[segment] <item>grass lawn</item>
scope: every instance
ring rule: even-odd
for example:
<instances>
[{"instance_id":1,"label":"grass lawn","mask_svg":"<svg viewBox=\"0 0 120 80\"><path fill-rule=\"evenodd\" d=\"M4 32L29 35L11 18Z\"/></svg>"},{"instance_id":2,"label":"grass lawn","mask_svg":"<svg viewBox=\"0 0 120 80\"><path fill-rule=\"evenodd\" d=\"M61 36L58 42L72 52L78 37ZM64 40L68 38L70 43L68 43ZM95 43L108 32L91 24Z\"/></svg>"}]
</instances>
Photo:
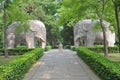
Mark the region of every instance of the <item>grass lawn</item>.
<instances>
[{"instance_id":1,"label":"grass lawn","mask_svg":"<svg viewBox=\"0 0 120 80\"><path fill-rule=\"evenodd\" d=\"M113 53L109 54L108 60L109 59L116 62L120 63L120 53Z\"/></svg>"},{"instance_id":2,"label":"grass lawn","mask_svg":"<svg viewBox=\"0 0 120 80\"><path fill-rule=\"evenodd\" d=\"M4 64L16 58L18 56L9 56L8 60L7 58L4 58L4 56L0 56L0 65Z\"/></svg>"},{"instance_id":3,"label":"grass lawn","mask_svg":"<svg viewBox=\"0 0 120 80\"><path fill-rule=\"evenodd\" d=\"M120 63L120 53L110 53L109 52L108 57L105 58L109 58L107 59L114 61L118 63ZM103 55L105 54L101 53L99 54Z\"/></svg>"}]
</instances>

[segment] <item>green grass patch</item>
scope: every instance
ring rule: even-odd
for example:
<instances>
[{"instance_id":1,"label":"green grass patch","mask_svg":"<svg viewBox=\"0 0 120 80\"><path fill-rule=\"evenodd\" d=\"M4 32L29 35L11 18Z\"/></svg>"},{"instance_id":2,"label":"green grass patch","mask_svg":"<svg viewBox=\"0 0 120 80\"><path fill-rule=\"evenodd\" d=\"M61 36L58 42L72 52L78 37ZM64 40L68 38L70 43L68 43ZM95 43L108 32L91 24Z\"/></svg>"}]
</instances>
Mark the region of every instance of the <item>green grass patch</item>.
<instances>
[{"instance_id":1,"label":"green grass patch","mask_svg":"<svg viewBox=\"0 0 120 80\"><path fill-rule=\"evenodd\" d=\"M103 53L104 51L104 47L102 46L94 46L92 47L88 47L88 49L98 53ZM108 52L111 53L118 53L119 51L119 47L117 46L113 46L115 47L108 47Z\"/></svg>"},{"instance_id":2,"label":"green grass patch","mask_svg":"<svg viewBox=\"0 0 120 80\"><path fill-rule=\"evenodd\" d=\"M118 53L110 53L108 58L107 56L108 60L109 59L116 62L120 63L120 54Z\"/></svg>"},{"instance_id":3,"label":"green grass patch","mask_svg":"<svg viewBox=\"0 0 120 80\"><path fill-rule=\"evenodd\" d=\"M110 53L109 52L108 57L105 57L108 59L115 62L120 63L120 53ZM97 53L99 54L103 56L105 55L102 53Z\"/></svg>"},{"instance_id":4,"label":"green grass patch","mask_svg":"<svg viewBox=\"0 0 120 80\"><path fill-rule=\"evenodd\" d=\"M0 65L6 64L7 63L12 60L17 59L15 58L19 56L9 56L9 58L5 58L4 56L0 56Z\"/></svg>"}]
</instances>

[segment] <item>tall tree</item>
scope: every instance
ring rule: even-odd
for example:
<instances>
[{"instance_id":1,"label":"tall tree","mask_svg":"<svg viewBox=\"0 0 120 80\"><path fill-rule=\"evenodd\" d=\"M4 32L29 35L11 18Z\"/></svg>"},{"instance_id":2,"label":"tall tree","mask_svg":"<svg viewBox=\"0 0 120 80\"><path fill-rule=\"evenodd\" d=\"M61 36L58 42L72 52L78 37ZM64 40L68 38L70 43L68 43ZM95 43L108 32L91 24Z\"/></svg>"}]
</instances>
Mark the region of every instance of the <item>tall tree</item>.
<instances>
[{"instance_id":1,"label":"tall tree","mask_svg":"<svg viewBox=\"0 0 120 80\"><path fill-rule=\"evenodd\" d=\"M4 29L4 48L5 58L8 58L7 45L7 35L6 37L7 33L6 31L7 29L6 16L6 11L5 6L6 8L5 4L8 2L6 0L3 5L4 5L3 10L3 17Z\"/></svg>"},{"instance_id":2,"label":"tall tree","mask_svg":"<svg viewBox=\"0 0 120 80\"><path fill-rule=\"evenodd\" d=\"M118 43L119 45L119 53L120 51L120 24L119 20L120 22L119 18L120 6L120 0L112 0L112 1L114 5L115 15L117 25L118 31L118 35L117 33L119 41Z\"/></svg>"},{"instance_id":3,"label":"tall tree","mask_svg":"<svg viewBox=\"0 0 120 80\"><path fill-rule=\"evenodd\" d=\"M57 44L58 40L60 36L58 35L59 33L59 28L56 24L56 20L54 14L55 16L56 11L59 6L59 4L54 0L31 0L31 1L28 6L31 5L33 9L32 10L31 14L30 12L30 17L31 15L33 19L37 19L43 21L45 24L47 32L47 44L49 45L53 45Z\"/></svg>"},{"instance_id":4,"label":"tall tree","mask_svg":"<svg viewBox=\"0 0 120 80\"><path fill-rule=\"evenodd\" d=\"M108 43L106 39L106 27L104 25L103 20L104 22L104 17L106 4L107 4L109 0L97 0L95 5L96 11L96 13L100 20L100 24L102 29L104 41L103 40L104 46L104 56L108 56Z\"/></svg>"},{"instance_id":5,"label":"tall tree","mask_svg":"<svg viewBox=\"0 0 120 80\"><path fill-rule=\"evenodd\" d=\"M112 5L108 4L108 2L112 3L108 0L85 0L87 1L83 0L74 0L76 1L72 0L65 0L62 2L62 6L59 10L60 18L59 22L60 24L64 23L68 23L69 26L69 24L72 25L70 24L74 25L74 21L75 22L79 20L83 19L87 16L92 17L90 18L95 19L99 18L100 22L100 25L102 29L104 37L104 52L105 54L103 55L107 56L108 55L108 51L107 46L108 48L106 38L106 33L105 26L103 24L103 20L105 19L110 20L110 18L112 18L105 15L114 16L109 13L111 13L109 9L107 11L106 7L109 5L110 8L111 6ZM113 20L112 21L113 23Z\"/></svg>"},{"instance_id":6,"label":"tall tree","mask_svg":"<svg viewBox=\"0 0 120 80\"><path fill-rule=\"evenodd\" d=\"M14 21L21 21L27 19L28 18L27 14L26 14L22 11L20 9L20 4L22 0L21 1L15 0L14 1L10 0L4 0L0 2L1 5L0 6L3 11L3 16L4 30L4 46L5 58L8 58L7 45L7 35L6 30L7 32L7 26L13 22ZM25 17L23 17L24 14ZM27 18L26 17L27 15Z\"/></svg>"}]
</instances>

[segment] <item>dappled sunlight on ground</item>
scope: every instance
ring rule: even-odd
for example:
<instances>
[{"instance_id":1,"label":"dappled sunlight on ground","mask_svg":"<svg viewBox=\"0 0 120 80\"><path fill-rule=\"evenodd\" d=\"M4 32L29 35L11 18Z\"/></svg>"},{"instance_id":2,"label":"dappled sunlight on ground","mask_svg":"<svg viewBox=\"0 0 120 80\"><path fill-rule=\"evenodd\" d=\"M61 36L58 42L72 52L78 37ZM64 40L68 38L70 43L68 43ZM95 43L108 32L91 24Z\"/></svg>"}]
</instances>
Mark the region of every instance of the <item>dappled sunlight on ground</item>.
<instances>
[{"instance_id":1,"label":"dappled sunlight on ground","mask_svg":"<svg viewBox=\"0 0 120 80\"><path fill-rule=\"evenodd\" d=\"M41 65L44 65L44 62L36 62L37 63L33 66Z\"/></svg>"},{"instance_id":2,"label":"dappled sunlight on ground","mask_svg":"<svg viewBox=\"0 0 120 80\"><path fill-rule=\"evenodd\" d=\"M109 59L116 62L120 63L120 54L118 53L113 53L109 54L108 60Z\"/></svg>"},{"instance_id":3,"label":"dappled sunlight on ground","mask_svg":"<svg viewBox=\"0 0 120 80\"><path fill-rule=\"evenodd\" d=\"M77 56L75 51L71 51L66 49L65 48L62 52L57 49L55 49L45 52L43 57L32 67L26 75L24 80L100 80L97 78L89 75L91 75L91 72L88 76L88 73L85 71L88 69L84 69L84 66L82 66L82 62L80 60Z\"/></svg>"},{"instance_id":4,"label":"dappled sunlight on ground","mask_svg":"<svg viewBox=\"0 0 120 80\"><path fill-rule=\"evenodd\" d=\"M110 53L107 55L109 56L105 58L108 58L110 60L115 62L120 63L120 53ZM101 53L99 54L104 56L104 53Z\"/></svg>"}]
</instances>

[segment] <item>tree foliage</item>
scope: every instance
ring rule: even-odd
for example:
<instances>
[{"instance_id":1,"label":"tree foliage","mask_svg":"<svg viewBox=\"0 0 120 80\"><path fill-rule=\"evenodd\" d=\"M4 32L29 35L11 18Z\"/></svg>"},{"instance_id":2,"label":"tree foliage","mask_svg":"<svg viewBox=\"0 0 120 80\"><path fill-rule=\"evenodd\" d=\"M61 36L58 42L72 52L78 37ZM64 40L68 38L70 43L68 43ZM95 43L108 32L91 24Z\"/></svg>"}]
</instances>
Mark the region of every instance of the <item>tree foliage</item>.
<instances>
[{"instance_id":1,"label":"tree foliage","mask_svg":"<svg viewBox=\"0 0 120 80\"><path fill-rule=\"evenodd\" d=\"M27 13L28 11L28 13L32 18L33 19L41 20L41 21L45 23L46 28L47 32L47 44L50 45L54 45L59 41L60 37L59 32L60 34L59 30L59 27L57 26L55 16L54 16L56 12L56 11L59 6L58 2L57 2L54 0L29 0L29 2L28 3L24 9Z\"/></svg>"},{"instance_id":2,"label":"tree foliage","mask_svg":"<svg viewBox=\"0 0 120 80\"><path fill-rule=\"evenodd\" d=\"M21 8L24 7L25 7L25 2L26 4L28 0L19 0L21 1L15 0L10 0L12 1L8 3L7 2L5 7L6 11L6 21L7 25L6 23L7 26L11 24L12 22L17 21L24 22L29 19L30 19L30 16ZM3 22L3 11L1 8L0 15L0 21L1 35L0 36L3 37L3 30L4 32L3 27L4 29ZM1 40L1 44L3 42L3 38L1 38L0 42ZM6 0L1 0L0 3L1 3Z\"/></svg>"},{"instance_id":3,"label":"tree foliage","mask_svg":"<svg viewBox=\"0 0 120 80\"><path fill-rule=\"evenodd\" d=\"M4 50L5 58L6 58L10 57L8 56L7 45L7 29L8 25L12 23L14 21L25 21L23 20L28 19L28 16L26 19L27 14L26 16L25 13L20 9L22 0L21 1L13 0L15 1L11 0L2 0L1 2L0 0L0 5L1 15L2 15L4 16L0 16L2 18L0 19L4 21L2 22L1 20L1 23L3 23L3 33L4 35L3 40L1 39L3 42ZM27 0L23 0L25 1ZM24 19L23 18L24 16Z\"/></svg>"},{"instance_id":4,"label":"tree foliage","mask_svg":"<svg viewBox=\"0 0 120 80\"><path fill-rule=\"evenodd\" d=\"M26 24L23 24L29 19L33 19L33 20L35 19L40 20L45 23L45 24L47 31L47 44L56 44L59 40L61 37L59 36L62 36L58 34L60 34L60 29L57 25L56 23L56 19L54 15L56 12L58 7L60 7L57 1L53 0L11 0L12 2L7 5L6 8L7 18L6 16L7 21L6 19L7 22L7 26L11 24L12 22L16 21L20 21L22 23L16 30L16 32L19 32L17 33L21 32L21 28L26 28ZM0 18L0 27L1 25L0 29L2 32L1 31L0 35L3 36L3 19L2 21L3 16L3 12L1 9ZM1 40L0 42L3 43L3 38L0 38ZM6 0L0 0L0 2L4 1Z\"/></svg>"},{"instance_id":5,"label":"tree foliage","mask_svg":"<svg viewBox=\"0 0 120 80\"><path fill-rule=\"evenodd\" d=\"M115 18L114 5L113 6L112 0L67 0L63 0L62 3L61 8L58 9L58 12L60 17L58 23L59 25L63 25L65 24L69 27L73 27L75 23L79 21L79 20L86 19L84 18L88 17L92 19L98 19L102 18L108 22L112 23L111 24L111 27L109 27L113 30L112 31L114 30L117 34L117 30ZM120 5L120 1L119 3L120 0L113 0L114 1L116 1L118 7ZM104 8L103 10L103 6L105 4ZM118 8L118 12L120 9L120 8ZM111 28L114 27L114 29ZM68 34L67 36L69 36Z\"/></svg>"},{"instance_id":6,"label":"tree foliage","mask_svg":"<svg viewBox=\"0 0 120 80\"><path fill-rule=\"evenodd\" d=\"M104 0L12 0L13 2L9 4L6 8L7 16L7 25L8 25L15 21L20 21L24 22L29 19L35 19L40 20L44 22L47 30L47 44L51 44L54 45L58 43L59 41L67 44L67 42L73 44L73 31L72 33L74 24L80 20L87 18L85 17L89 17L92 19L99 19L99 18L96 13L96 7L100 13L99 13L101 16L102 9L102 5L101 1L106 1ZM112 2L112 1L116 1L117 2L117 6L120 6L120 0L108 0L108 1L105 7L104 19L109 22L110 22L112 27L113 25L116 33L117 33L117 30L115 18L114 6ZM3 11L1 11L0 16L0 29L2 32L3 27L2 16ZM57 13L58 20L56 19L55 14ZM1 31L0 35L2 36L3 31L2 33ZM4 0L0 0L1 3ZM71 35L71 37L68 41L68 39ZM120 7L119 10L117 11L120 11ZM56 22L57 20L57 24Z\"/></svg>"}]
</instances>

